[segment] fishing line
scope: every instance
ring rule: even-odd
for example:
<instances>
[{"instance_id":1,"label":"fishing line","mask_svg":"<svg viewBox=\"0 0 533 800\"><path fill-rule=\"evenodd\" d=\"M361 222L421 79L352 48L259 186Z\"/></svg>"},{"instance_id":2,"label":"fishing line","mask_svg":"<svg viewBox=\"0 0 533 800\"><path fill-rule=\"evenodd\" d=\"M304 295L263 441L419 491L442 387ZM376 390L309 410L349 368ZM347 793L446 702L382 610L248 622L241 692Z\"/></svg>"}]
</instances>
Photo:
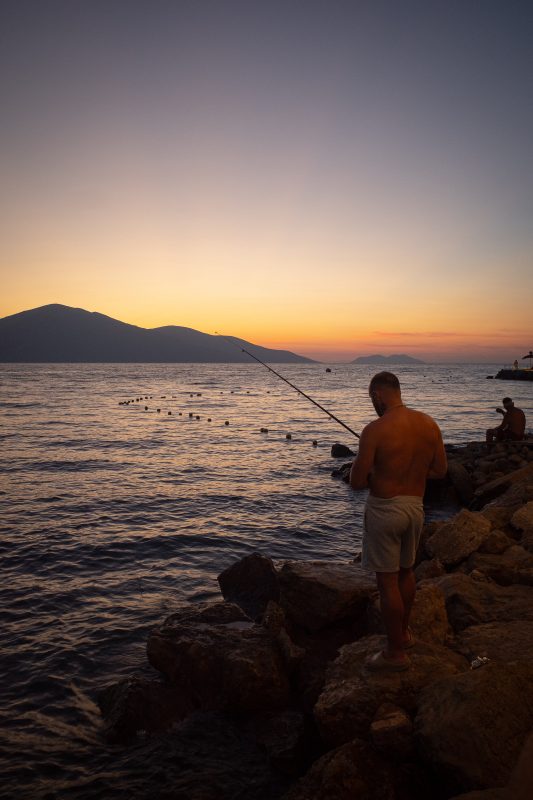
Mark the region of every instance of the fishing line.
<instances>
[{"instance_id":1,"label":"fishing line","mask_svg":"<svg viewBox=\"0 0 533 800\"><path fill-rule=\"evenodd\" d=\"M353 435L359 439L360 435L354 431L340 419L330 412L319 403L300 389L279 373L273 369L255 355L228 338L215 331L215 334L219 336L236 348L241 350L241 352L245 353L263 366L316 406Z\"/></svg>"}]
</instances>

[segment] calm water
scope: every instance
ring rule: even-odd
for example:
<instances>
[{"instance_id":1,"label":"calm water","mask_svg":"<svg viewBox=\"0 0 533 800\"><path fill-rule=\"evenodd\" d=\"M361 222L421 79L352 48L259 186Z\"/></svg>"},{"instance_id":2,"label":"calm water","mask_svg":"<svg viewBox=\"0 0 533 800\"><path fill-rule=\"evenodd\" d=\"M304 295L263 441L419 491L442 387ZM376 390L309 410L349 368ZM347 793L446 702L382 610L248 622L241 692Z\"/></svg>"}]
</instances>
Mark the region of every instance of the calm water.
<instances>
[{"instance_id":1,"label":"calm water","mask_svg":"<svg viewBox=\"0 0 533 800\"><path fill-rule=\"evenodd\" d=\"M216 575L239 557L256 550L275 558L350 559L360 540L363 493L354 493L343 483L332 479L331 443L357 444L349 434L259 365L0 365L0 521L2 675L0 797L150 798L155 775L173 759L166 739L110 748L104 742L95 698L102 686L134 672L147 671L144 653L147 634L179 602L217 597ZM448 366L398 367L405 402L435 416L448 443L480 439L486 426L499 422L494 408L507 393L525 410L530 429L533 421L533 384L486 381L500 366ZM324 365L282 365L279 370L358 432L373 416L366 389L375 367L334 366L327 374ZM143 400L126 406L118 403L139 397Z\"/></svg>"}]
</instances>

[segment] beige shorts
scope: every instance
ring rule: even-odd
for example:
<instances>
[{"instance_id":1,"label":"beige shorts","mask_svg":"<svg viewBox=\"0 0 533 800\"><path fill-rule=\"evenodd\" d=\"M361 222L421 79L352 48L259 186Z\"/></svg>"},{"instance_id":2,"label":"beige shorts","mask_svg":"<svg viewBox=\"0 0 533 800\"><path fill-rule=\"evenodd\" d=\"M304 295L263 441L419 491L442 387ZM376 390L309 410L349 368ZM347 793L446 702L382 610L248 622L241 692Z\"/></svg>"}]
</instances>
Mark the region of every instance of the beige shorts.
<instances>
[{"instance_id":1,"label":"beige shorts","mask_svg":"<svg viewBox=\"0 0 533 800\"><path fill-rule=\"evenodd\" d=\"M398 572L400 567L410 569L414 564L424 520L422 497L402 495L390 498L381 498L369 495L366 502L364 522L362 558L362 567L377 572Z\"/></svg>"}]
</instances>

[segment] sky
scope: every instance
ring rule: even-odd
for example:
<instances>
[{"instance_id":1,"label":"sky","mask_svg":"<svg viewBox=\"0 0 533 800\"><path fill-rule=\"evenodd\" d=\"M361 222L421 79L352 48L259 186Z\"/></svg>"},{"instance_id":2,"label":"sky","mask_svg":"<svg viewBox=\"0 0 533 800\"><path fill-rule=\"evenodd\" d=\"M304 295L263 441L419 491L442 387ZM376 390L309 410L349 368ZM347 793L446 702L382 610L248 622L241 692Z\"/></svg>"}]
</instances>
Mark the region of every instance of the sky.
<instances>
[{"instance_id":1,"label":"sky","mask_svg":"<svg viewBox=\"0 0 533 800\"><path fill-rule=\"evenodd\" d=\"M285 348L320 360L345 361L360 355L405 353L431 361L513 362L533 346L531 299L533 284L533 4L511 0L361 0L4 0L0 5L0 317L54 302L79 307L145 327L176 324L211 333L215 330L269 347Z\"/></svg>"}]
</instances>

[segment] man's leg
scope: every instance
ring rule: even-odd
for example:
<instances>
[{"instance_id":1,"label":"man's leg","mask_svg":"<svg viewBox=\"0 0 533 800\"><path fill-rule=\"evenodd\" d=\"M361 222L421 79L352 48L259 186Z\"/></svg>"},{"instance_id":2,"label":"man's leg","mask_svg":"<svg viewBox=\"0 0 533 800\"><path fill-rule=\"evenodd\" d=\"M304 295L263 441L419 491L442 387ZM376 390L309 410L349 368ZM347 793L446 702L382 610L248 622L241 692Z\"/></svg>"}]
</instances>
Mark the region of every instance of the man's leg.
<instances>
[{"instance_id":1,"label":"man's leg","mask_svg":"<svg viewBox=\"0 0 533 800\"><path fill-rule=\"evenodd\" d=\"M416 581L413 568L404 568L400 567L398 578L399 590L403 602L404 614L403 612L402 629L404 642L409 642L409 637L408 630L409 624L409 620L416 593Z\"/></svg>"},{"instance_id":2,"label":"man's leg","mask_svg":"<svg viewBox=\"0 0 533 800\"><path fill-rule=\"evenodd\" d=\"M375 573L380 596L381 613L387 637L387 648L385 652L385 657L399 661L405 659L403 623L405 612L404 603L399 584L399 573Z\"/></svg>"}]
</instances>

